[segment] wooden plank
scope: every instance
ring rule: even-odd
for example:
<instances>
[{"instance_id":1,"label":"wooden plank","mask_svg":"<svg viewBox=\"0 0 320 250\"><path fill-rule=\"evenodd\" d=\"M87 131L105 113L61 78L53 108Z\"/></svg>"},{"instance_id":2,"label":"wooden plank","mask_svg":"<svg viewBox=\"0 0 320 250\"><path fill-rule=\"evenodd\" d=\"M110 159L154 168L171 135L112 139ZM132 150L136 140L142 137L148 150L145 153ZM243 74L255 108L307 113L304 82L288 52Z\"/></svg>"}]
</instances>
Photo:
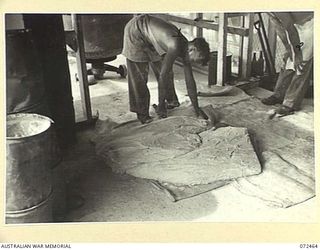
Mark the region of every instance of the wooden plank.
<instances>
[{"instance_id":1,"label":"wooden plank","mask_svg":"<svg viewBox=\"0 0 320 250\"><path fill-rule=\"evenodd\" d=\"M90 96L88 80L87 73L86 60L85 56L84 43L82 29L81 19L81 15L73 14L72 13L72 17L76 36L77 46L78 50L76 52L76 56L78 72L79 82L80 87L81 99L84 118L89 121L92 120L92 114Z\"/></svg>"},{"instance_id":2,"label":"wooden plank","mask_svg":"<svg viewBox=\"0 0 320 250\"><path fill-rule=\"evenodd\" d=\"M154 15L165 20L179 23L186 24L198 27L203 28L214 30L218 30L218 24L216 23L207 22L203 21L197 21L187 18L177 16L166 14L156 14Z\"/></svg>"},{"instance_id":3,"label":"wooden plank","mask_svg":"<svg viewBox=\"0 0 320 250\"><path fill-rule=\"evenodd\" d=\"M227 43L227 17L225 13L219 13L219 25L218 36L218 40L219 48L218 46L217 65L217 85L222 86L223 86L226 78L226 63Z\"/></svg>"},{"instance_id":4,"label":"wooden plank","mask_svg":"<svg viewBox=\"0 0 320 250\"><path fill-rule=\"evenodd\" d=\"M240 58L242 62L241 65L241 79L245 79L250 77L251 75L251 60L252 50L253 30L254 15L255 14L251 13L244 17L244 25L249 31L249 33L247 37L243 37L242 46L242 58Z\"/></svg>"},{"instance_id":5,"label":"wooden plank","mask_svg":"<svg viewBox=\"0 0 320 250\"><path fill-rule=\"evenodd\" d=\"M239 40L239 58L238 71L238 75L241 79L242 73L242 68L243 60L242 62L243 54L244 38L244 36L241 36ZM243 27L245 27L245 16L242 16L241 21L242 28Z\"/></svg>"},{"instance_id":6,"label":"wooden plank","mask_svg":"<svg viewBox=\"0 0 320 250\"><path fill-rule=\"evenodd\" d=\"M234 87L235 86L241 89L246 91L251 89L254 88L258 87L260 83L260 79L254 79L256 80L249 81L247 80L243 81L239 81L235 82L235 83Z\"/></svg>"},{"instance_id":7,"label":"wooden plank","mask_svg":"<svg viewBox=\"0 0 320 250\"><path fill-rule=\"evenodd\" d=\"M233 26L228 26L227 28L227 32L231 34L234 34L242 36L248 36L249 34L249 30L245 28Z\"/></svg>"},{"instance_id":8,"label":"wooden plank","mask_svg":"<svg viewBox=\"0 0 320 250\"><path fill-rule=\"evenodd\" d=\"M154 14L154 16L156 16L168 21L176 22L184 24L186 24L194 26L201 28L205 28L207 29L214 30L218 31L219 27L218 23L211 22L205 21L197 21L190 19L182 17L172 15L164 14ZM240 27L230 26L228 27L227 28L227 32L232 34L236 34L242 36L247 36L248 34L248 29L247 29Z\"/></svg>"},{"instance_id":9,"label":"wooden plank","mask_svg":"<svg viewBox=\"0 0 320 250\"><path fill-rule=\"evenodd\" d=\"M226 13L228 18L237 17L245 16L249 14L246 12L238 12L236 13Z\"/></svg>"}]
</instances>

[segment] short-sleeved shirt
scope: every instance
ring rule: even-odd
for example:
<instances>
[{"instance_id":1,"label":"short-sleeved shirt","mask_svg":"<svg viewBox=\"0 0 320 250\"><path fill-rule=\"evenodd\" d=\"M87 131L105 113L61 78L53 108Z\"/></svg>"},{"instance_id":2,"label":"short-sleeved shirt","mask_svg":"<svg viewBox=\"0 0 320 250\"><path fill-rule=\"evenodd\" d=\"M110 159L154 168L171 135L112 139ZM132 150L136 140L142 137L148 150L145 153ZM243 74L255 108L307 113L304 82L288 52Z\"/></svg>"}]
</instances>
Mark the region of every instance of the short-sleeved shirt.
<instances>
[{"instance_id":1,"label":"short-sleeved shirt","mask_svg":"<svg viewBox=\"0 0 320 250\"><path fill-rule=\"evenodd\" d=\"M127 58L132 61L137 62L148 62L157 61L161 60L161 56L167 53L166 52L157 41L150 26L150 16L145 14L143 15L136 16L128 22L125 28L124 33L124 37L122 54Z\"/></svg>"}]
</instances>

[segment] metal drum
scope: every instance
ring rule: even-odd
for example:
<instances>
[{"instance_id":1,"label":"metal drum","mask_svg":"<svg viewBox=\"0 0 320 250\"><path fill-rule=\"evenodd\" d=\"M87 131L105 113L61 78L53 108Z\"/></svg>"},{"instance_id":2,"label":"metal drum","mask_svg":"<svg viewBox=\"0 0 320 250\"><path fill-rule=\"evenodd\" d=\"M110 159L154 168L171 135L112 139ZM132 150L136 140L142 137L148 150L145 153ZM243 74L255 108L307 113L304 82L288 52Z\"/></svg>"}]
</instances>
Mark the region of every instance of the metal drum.
<instances>
[{"instance_id":1,"label":"metal drum","mask_svg":"<svg viewBox=\"0 0 320 250\"><path fill-rule=\"evenodd\" d=\"M35 114L29 114L22 113L18 114L7 115L6 138L6 223L25 223L48 222L52 221L52 207L51 203L52 183L51 166L52 162L52 147L50 129L52 121L47 117Z\"/></svg>"},{"instance_id":2,"label":"metal drum","mask_svg":"<svg viewBox=\"0 0 320 250\"><path fill-rule=\"evenodd\" d=\"M26 29L14 30L6 31L6 61L7 65L6 74L7 104L7 114L31 113L51 117L51 114L46 100L45 87L43 80L43 70L39 62L40 61L31 31ZM54 126L50 126L46 132L45 136L50 144L49 151L46 156L47 160L46 164L52 170L53 182L53 190L49 200L36 209L47 211L47 207L51 202L53 205L53 213L59 215L59 219L65 212L65 184L62 180L62 170L59 166L61 161L61 152L57 141L56 132ZM36 215L35 211L26 209L25 216L21 214L21 207L17 208L9 207L6 208L13 211L18 208L19 213L7 213L7 219L13 223L21 221L21 223L32 215ZM17 142L17 139L8 138L7 143L11 145L13 142ZM9 197L8 205L12 204ZM24 140L19 138L18 143ZM23 200L21 197L16 200ZM8 191L12 188L8 186ZM41 202L36 200L34 203ZM31 206L30 204L25 206Z\"/></svg>"},{"instance_id":3,"label":"metal drum","mask_svg":"<svg viewBox=\"0 0 320 250\"><path fill-rule=\"evenodd\" d=\"M7 114L22 112L27 112L31 110L44 115L48 115L48 107L46 103L45 93L45 89L43 81L42 69L35 45L30 30L20 29L22 30L10 30L6 31L6 107Z\"/></svg>"},{"instance_id":4,"label":"metal drum","mask_svg":"<svg viewBox=\"0 0 320 250\"><path fill-rule=\"evenodd\" d=\"M6 224L14 224L33 223L48 223L53 221L52 218L52 198L51 200L52 195L50 195L47 199L33 207L27 209L15 211L7 211L6 214Z\"/></svg>"},{"instance_id":5,"label":"metal drum","mask_svg":"<svg viewBox=\"0 0 320 250\"><path fill-rule=\"evenodd\" d=\"M116 59L117 55L121 54L123 46L123 39L125 24L134 16L131 14L80 14L82 26L86 62L91 64L91 69L86 72L90 75L94 75L96 79L103 79L104 71L112 71L121 75L121 77L126 77L127 73L126 65L120 65L117 67L105 63ZM73 23L70 15L63 15L63 19L66 38L66 42L69 46L71 48L76 51L75 37Z\"/></svg>"},{"instance_id":6,"label":"metal drum","mask_svg":"<svg viewBox=\"0 0 320 250\"><path fill-rule=\"evenodd\" d=\"M123 44L124 27L128 21L132 18L133 14L81 14L82 21L84 40L85 52L86 58L89 62L93 59L105 59L112 58L120 54L122 50Z\"/></svg>"},{"instance_id":7,"label":"metal drum","mask_svg":"<svg viewBox=\"0 0 320 250\"><path fill-rule=\"evenodd\" d=\"M101 14L99 15L86 14L82 15L81 14L84 39L85 55L87 62L92 64L92 69L89 73L94 75L96 79L103 79L104 71L115 71L123 77L127 76L127 70L125 65L121 65L117 67L105 64L105 62L113 61L121 53L123 46L123 42L124 28L126 24L134 15L128 14Z\"/></svg>"}]
</instances>

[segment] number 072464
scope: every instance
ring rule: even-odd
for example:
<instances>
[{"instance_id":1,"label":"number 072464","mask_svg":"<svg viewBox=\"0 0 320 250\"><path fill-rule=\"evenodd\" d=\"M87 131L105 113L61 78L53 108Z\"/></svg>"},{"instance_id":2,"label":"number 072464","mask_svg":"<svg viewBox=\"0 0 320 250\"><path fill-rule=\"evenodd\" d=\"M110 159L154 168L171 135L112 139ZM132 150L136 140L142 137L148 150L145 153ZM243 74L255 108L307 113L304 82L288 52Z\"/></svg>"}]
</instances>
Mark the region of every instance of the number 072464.
<instances>
[{"instance_id":1,"label":"number 072464","mask_svg":"<svg viewBox=\"0 0 320 250\"><path fill-rule=\"evenodd\" d=\"M300 248L305 249L314 249L318 248L318 244L300 244Z\"/></svg>"}]
</instances>

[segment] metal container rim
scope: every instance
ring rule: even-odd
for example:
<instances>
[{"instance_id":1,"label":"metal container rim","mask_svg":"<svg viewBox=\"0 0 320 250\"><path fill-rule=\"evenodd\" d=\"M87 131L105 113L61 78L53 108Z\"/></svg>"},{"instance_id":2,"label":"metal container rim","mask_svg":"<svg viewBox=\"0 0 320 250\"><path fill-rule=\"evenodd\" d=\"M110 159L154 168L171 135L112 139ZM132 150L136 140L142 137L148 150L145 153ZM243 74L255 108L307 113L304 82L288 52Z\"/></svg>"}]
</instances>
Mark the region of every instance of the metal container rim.
<instances>
[{"instance_id":1,"label":"metal container rim","mask_svg":"<svg viewBox=\"0 0 320 250\"><path fill-rule=\"evenodd\" d=\"M48 121L49 123L48 127L42 131L38 133L25 136L19 137L7 136L7 133L6 135L6 139L12 141L16 141L23 140L27 138L30 138L39 136L47 132L51 125L51 123L54 123L54 121L48 117L42 115L30 113L14 113L16 114L11 114L7 115L7 119L5 120L8 120L8 118L30 116L36 117L41 119L44 120Z\"/></svg>"},{"instance_id":2,"label":"metal container rim","mask_svg":"<svg viewBox=\"0 0 320 250\"><path fill-rule=\"evenodd\" d=\"M51 187L51 190L47 198L40 202L40 203L29 208L24 209L20 210L12 211L7 211L7 209L5 213L8 215L22 214L23 213L29 212L38 208L42 206L47 203L47 202L51 200L53 194L53 190Z\"/></svg>"}]
</instances>

